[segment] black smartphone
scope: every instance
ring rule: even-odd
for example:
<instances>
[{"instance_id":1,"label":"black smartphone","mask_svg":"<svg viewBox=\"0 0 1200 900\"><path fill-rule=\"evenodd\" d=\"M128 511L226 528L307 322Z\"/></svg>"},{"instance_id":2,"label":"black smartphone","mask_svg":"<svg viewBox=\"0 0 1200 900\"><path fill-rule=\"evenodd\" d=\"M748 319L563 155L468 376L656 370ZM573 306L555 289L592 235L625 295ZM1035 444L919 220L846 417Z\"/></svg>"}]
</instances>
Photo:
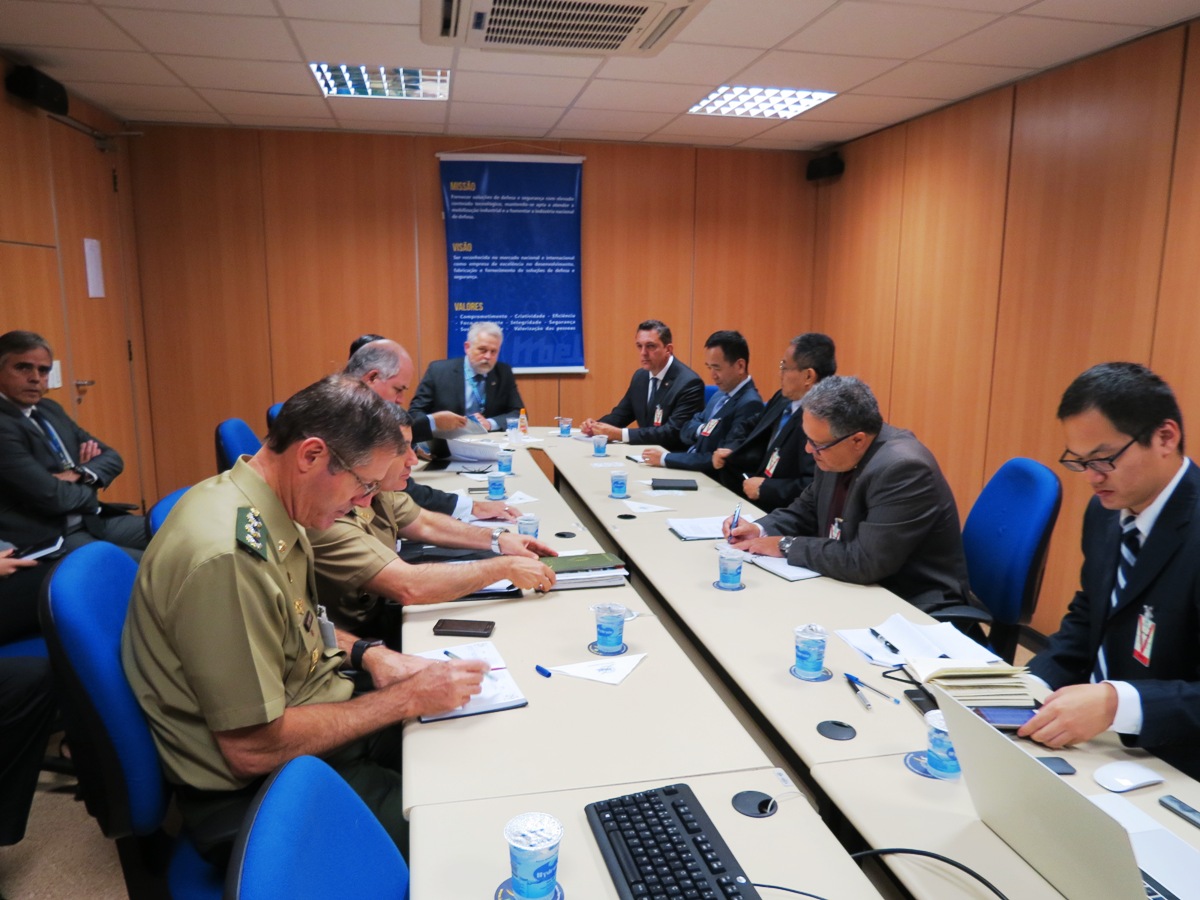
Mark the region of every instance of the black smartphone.
<instances>
[{"instance_id":1,"label":"black smartphone","mask_svg":"<svg viewBox=\"0 0 1200 900\"><path fill-rule=\"evenodd\" d=\"M485 638L491 635L495 626L495 621L442 618L436 622L432 630L435 635L457 636L477 638Z\"/></svg>"},{"instance_id":2,"label":"black smartphone","mask_svg":"<svg viewBox=\"0 0 1200 900\"><path fill-rule=\"evenodd\" d=\"M1038 756L1037 759L1058 775L1072 775L1076 773L1076 769L1064 758L1056 756Z\"/></svg>"},{"instance_id":3,"label":"black smartphone","mask_svg":"<svg viewBox=\"0 0 1200 900\"><path fill-rule=\"evenodd\" d=\"M1200 827L1200 811L1185 803L1172 795L1165 795L1159 798L1159 803L1166 808L1179 815L1193 825Z\"/></svg>"},{"instance_id":4,"label":"black smartphone","mask_svg":"<svg viewBox=\"0 0 1200 900\"><path fill-rule=\"evenodd\" d=\"M1036 709L1027 707L973 707L974 713L1000 731L1016 731L1036 713Z\"/></svg>"},{"instance_id":5,"label":"black smartphone","mask_svg":"<svg viewBox=\"0 0 1200 900\"><path fill-rule=\"evenodd\" d=\"M903 691L904 695L918 710L922 715L938 708L936 703L932 697L922 688L916 688Z\"/></svg>"}]
</instances>

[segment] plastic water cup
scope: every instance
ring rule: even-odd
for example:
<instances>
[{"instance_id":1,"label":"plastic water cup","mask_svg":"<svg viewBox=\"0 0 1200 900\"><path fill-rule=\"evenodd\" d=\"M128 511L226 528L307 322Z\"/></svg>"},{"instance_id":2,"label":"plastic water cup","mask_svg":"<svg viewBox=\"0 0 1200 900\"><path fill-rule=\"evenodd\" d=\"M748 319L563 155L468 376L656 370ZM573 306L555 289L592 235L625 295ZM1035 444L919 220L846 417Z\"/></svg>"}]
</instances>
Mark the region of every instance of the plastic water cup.
<instances>
[{"instance_id":1,"label":"plastic water cup","mask_svg":"<svg viewBox=\"0 0 1200 900\"><path fill-rule=\"evenodd\" d=\"M506 438L510 443L516 445L519 441L519 418L506 418Z\"/></svg>"},{"instance_id":2,"label":"plastic water cup","mask_svg":"<svg viewBox=\"0 0 1200 900\"><path fill-rule=\"evenodd\" d=\"M607 443L608 439L606 435L594 435L592 438L594 456L606 456Z\"/></svg>"},{"instance_id":3,"label":"plastic water cup","mask_svg":"<svg viewBox=\"0 0 1200 900\"><path fill-rule=\"evenodd\" d=\"M488 500L502 500L506 498L505 487L505 474L501 472L492 472L488 474Z\"/></svg>"},{"instance_id":4,"label":"plastic water cup","mask_svg":"<svg viewBox=\"0 0 1200 900\"><path fill-rule=\"evenodd\" d=\"M621 469L619 470L613 470L610 474L611 495L616 498L624 498L628 496L628 476L625 470Z\"/></svg>"},{"instance_id":5,"label":"plastic water cup","mask_svg":"<svg viewBox=\"0 0 1200 900\"><path fill-rule=\"evenodd\" d=\"M743 586L741 580L744 557L742 552L730 547L722 547L719 552L718 560L719 564L719 576L717 584L718 588L725 590L738 590Z\"/></svg>"},{"instance_id":6,"label":"plastic water cup","mask_svg":"<svg viewBox=\"0 0 1200 900\"><path fill-rule=\"evenodd\" d=\"M568 417L559 417L559 435L568 437L571 435L572 419Z\"/></svg>"},{"instance_id":7,"label":"plastic water cup","mask_svg":"<svg viewBox=\"0 0 1200 900\"><path fill-rule=\"evenodd\" d=\"M518 535L528 535L534 538L538 538L540 526L540 517L534 514L523 514L517 518Z\"/></svg>"},{"instance_id":8,"label":"plastic water cup","mask_svg":"<svg viewBox=\"0 0 1200 900\"><path fill-rule=\"evenodd\" d=\"M514 817L505 826L504 835L509 846L513 893L520 900L540 900L553 896L556 887L559 849L563 833L563 826L554 816L540 812L529 812Z\"/></svg>"},{"instance_id":9,"label":"plastic water cup","mask_svg":"<svg viewBox=\"0 0 1200 900\"><path fill-rule=\"evenodd\" d=\"M596 634L595 651L602 655L616 655L622 653L626 649L623 640L623 628L627 611L623 605L614 603L594 605L590 607L596 618Z\"/></svg>"},{"instance_id":10,"label":"plastic water cup","mask_svg":"<svg viewBox=\"0 0 1200 900\"><path fill-rule=\"evenodd\" d=\"M514 450L502 449L498 452L497 463L497 471L504 474L512 474L513 464Z\"/></svg>"},{"instance_id":11,"label":"plastic water cup","mask_svg":"<svg viewBox=\"0 0 1200 900\"><path fill-rule=\"evenodd\" d=\"M954 780L960 777L961 769L945 723L944 714L941 710L932 710L925 714L929 745L926 757L926 768L929 773L939 779Z\"/></svg>"},{"instance_id":12,"label":"plastic water cup","mask_svg":"<svg viewBox=\"0 0 1200 900\"><path fill-rule=\"evenodd\" d=\"M820 680L823 674L827 634L823 627L814 622L794 628L795 648L794 671L798 678L806 680Z\"/></svg>"}]
</instances>

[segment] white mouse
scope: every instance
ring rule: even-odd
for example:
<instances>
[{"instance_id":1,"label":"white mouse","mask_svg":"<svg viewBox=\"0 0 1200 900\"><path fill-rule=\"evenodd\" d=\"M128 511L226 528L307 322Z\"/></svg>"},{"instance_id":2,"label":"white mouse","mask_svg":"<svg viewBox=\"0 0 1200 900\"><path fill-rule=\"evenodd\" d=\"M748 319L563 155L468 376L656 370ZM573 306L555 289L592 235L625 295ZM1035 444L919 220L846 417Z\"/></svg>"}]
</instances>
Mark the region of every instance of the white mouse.
<instances>
[{"instance_id":1,"label":"white mouse","mask_svg":"<svg viewBox=\"0 0 1200 900\"><path fill-rule=\"evenodd\" d=\"M1128 761L1118 761L1101 766L1094 772L1093 777L1098 784L1112 792L1123 792L1146 786L1163 782L1164 778L1149 768L1139 763Z\"/></svg>"}]
</instances>

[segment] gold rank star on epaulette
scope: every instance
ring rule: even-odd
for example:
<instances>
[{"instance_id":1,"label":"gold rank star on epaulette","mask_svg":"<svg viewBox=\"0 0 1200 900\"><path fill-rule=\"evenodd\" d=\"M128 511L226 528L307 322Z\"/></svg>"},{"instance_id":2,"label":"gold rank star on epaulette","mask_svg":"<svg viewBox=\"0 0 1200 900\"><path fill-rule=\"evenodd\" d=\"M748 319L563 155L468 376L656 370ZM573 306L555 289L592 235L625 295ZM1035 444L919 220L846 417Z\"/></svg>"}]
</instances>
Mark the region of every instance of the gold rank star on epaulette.
<instances>
[{"instance_id":1,"label":"gold rank star on epaulette","mask_svg":"<svg viewBox=\"0 0 1200 900\"><path fill-rule=\"evenodd\" d=\"M240 507L238 511L236 522L235 537L238 545L264 560L268 559L266 547L270 544L269 534L265 525L262 520L260 511L254 507Z\"/></svg>"}]
</instances>

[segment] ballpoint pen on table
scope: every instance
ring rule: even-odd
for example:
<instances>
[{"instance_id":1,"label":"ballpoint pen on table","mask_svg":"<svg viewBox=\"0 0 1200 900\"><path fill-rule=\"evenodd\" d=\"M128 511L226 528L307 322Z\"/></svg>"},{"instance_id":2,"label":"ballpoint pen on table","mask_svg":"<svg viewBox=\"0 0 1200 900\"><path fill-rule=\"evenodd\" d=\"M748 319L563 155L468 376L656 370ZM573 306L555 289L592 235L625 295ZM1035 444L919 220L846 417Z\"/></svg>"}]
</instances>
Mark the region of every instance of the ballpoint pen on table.
<instances>
[{"instance_id":1,"label":"ballpoint pen on table","mask_svg":"<svg viewBox=\"0 0 1200 900\"><path fill-rule=\"evenodd\" d=\"M900 653L899 649L882 635L880 632L873 628L869 629L870 634L876 638L886 649L893 653L898 654Z\"/></svg>"},{"instance_id":2,"label":"ballpoint pen on table","mask_svg":"<svg viewBox=\"0 0 1200 900\"><path fill-rule=\"evenodd\" d=\"M844 673L846 678L858 687L867 689L889 700L894 704L899 705L900 703L899 699L892 696L849 673Z\"/></svg>"},{"instance_id":3,"label":"ballpoint pen on table","mask_svg":"<svg viewBox=\"0 0 1200 900\"><path fill-rule=\"evenodd\" d=\"M451 659L461 661L464 659L448 650L443 650L444 654ZM485 677L495 682L496 678L489 670L484 673Z\"/></svg>"},{"instance_id":4,"label":"ballpoint pen on table","mask_svg":"<svg viewBox=\"0 0 1200 900\"><path fill-rule=\"evenodd\" d=\"M872 706L869 699L859 686L859 682L852 676L844 672L848 684L866 710L871 710Z\"/></svg>"}]
</instances>

